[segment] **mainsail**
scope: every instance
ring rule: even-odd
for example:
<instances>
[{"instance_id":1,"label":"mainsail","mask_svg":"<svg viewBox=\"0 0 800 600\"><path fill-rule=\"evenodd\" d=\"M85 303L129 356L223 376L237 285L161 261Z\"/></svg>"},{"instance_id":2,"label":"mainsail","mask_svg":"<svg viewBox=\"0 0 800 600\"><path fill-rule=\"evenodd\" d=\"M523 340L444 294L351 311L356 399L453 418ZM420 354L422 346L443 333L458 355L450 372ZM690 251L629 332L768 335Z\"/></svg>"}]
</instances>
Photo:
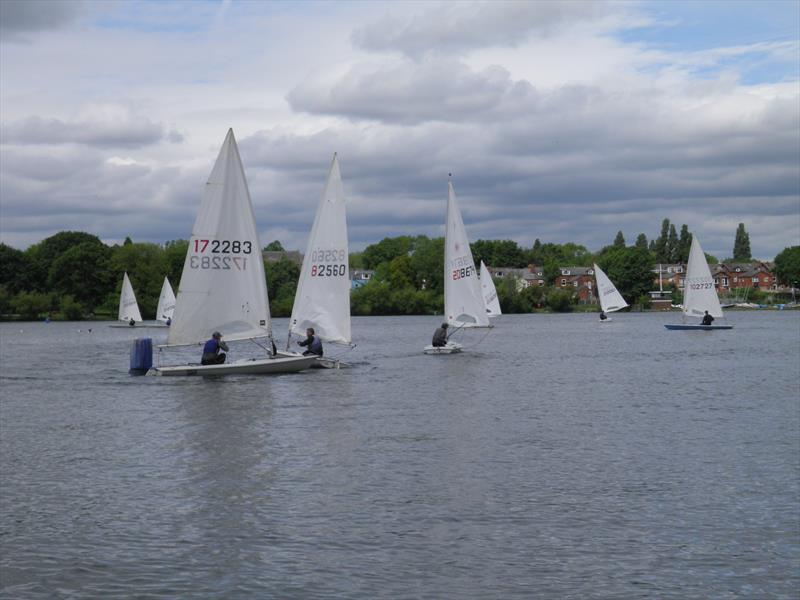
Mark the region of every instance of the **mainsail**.
<instances>
[{"instance_id":1,"label":"mainsail","mask_svg":"<svg viewBox=\"0 0 800 600\"><path fill-rule=\"evenodd\" d=\"M724 316L715 287L715 283L710 271L707 260L696 235L693 235L684 285L683 312L685 316L702 317L706 311L715 318L720 318Z\"/></svg>"},{"instance_id":2,"label":"mainsail","mask_svg":"<svg viewBox=\"0 0 800 600\"><path fill-rule=\"evenodd\" d=\"M172 288L167 277L165 277L162 287L156 313L156 319L163 322L166 322L172 318L174 312L176 301Z\"/></svg>"},{"instance_id":3,"label":"mainsail","mask_svg":"<svg viewBox=\"0 0 800 600\"><path fill-rule=\"evenodd\" d=\"M124 274L120 298L118 316L118 320L128 322L132 319L136 322L142 322L142 319L136 298L130 281L126 271Z\"/></svg>"},{"instance_id":4,"label":"mainsail","mask_svg":"<svg viewBox=\"0 0 800 600\"><path fill-rule=\"evenodd\" d=\"M597 285L597 294L600 302L601 308L604 313L613 312L629 306L627 303L607 276L597 264L594 264L594 268Z\"/></svg>"},{"instance_id":5,"label":"mainsail","mask_svg":"<svg viewBox=\"0 0 800 600\"><path fill-rule=\"evenodd\" d=\"M198 343L207 340L215 330L221 332L227 341L270 335L271 327L264 267L250 195L233 131L229 130L204 190L202 202L193 227L176 302L176 307L168 338L169 345Z\"/></svg>"},{"instance_id":6,"label":"mainsail","mask_svg":"<svg viewBox=\"0 0 800 600\"><path fill-rule=\"evenodd\" d=\"M475 327L489 327L489 321L468 240L452 183L448 181L448 196L445 247L444 281L445 313L448 323L452 326Z\"/></svg>"},{"instance_id":7,"label":"mainsail","mask_svg":"<svg viewBox=\"0 0 800 600\"><path fill-rule=\"evenodd\" d=\"M492 279L491 274L488 270L483 261L480 262L480 283L484 300L487 315L491 317L498 316L502 314L495 286Z\"/></svg>"},{"instance_id":8,"label":"mainsail","mask_svg":"<svg viewBox=\"0 0 800 600\"><path fill-rule=\"evenodd\" d=\"M351 343L350 302L350 287L348 263L348 244L345 201L338 159L334 154L324 191L318 206L308 242L296 293L289 328L290 332L304 336L307 328L313 327L316 334L324 341L347 344Z\"/></svg>"}]
</instances>

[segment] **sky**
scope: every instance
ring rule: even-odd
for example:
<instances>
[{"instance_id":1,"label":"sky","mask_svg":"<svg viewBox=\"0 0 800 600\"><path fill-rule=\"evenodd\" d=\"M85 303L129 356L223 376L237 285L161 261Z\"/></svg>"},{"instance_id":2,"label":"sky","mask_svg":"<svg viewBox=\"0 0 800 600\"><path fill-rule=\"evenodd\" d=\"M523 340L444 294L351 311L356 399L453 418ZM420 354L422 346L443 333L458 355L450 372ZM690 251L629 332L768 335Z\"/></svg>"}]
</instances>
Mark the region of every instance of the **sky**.
<instances>
[{"instance_id":1,"label":"sky","mask_svg":"<svg viewBox=\"0 0 800 600\"><path fill-rule=\"evenodd\" d=\"M277 239L288 249L304 249L334 151L338 153L346 198L351 252L390 235L443 235L448 173L452 178L470 239L511 239L528 248L535 242L579 243L593 252L610 243L620 229L630 245L639 233L656 238L663 218L688 227L711 255L731 257L737 223L745 223L754 257L770 260L785 247L800 244L800 1L605 2L601 1L382 2L144 1L0 0L0 242L22 249L62 230L86 231L111 244L125 240L160 243L189 237L205 183L229 127L234 129L247 176L262 245Z\"/></svg>"}]
</instances>

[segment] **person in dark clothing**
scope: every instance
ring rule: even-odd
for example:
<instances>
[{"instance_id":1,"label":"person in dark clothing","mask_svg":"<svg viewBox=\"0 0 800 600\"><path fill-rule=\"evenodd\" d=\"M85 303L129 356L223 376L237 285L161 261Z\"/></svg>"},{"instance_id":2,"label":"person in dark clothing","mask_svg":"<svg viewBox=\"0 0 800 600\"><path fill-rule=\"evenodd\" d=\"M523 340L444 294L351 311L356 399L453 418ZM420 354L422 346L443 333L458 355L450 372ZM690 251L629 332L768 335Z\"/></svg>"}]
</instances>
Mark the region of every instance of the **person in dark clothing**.
<instances>
[{"instance_id":1,"label":"person in dark clothing","mask_svg":"<svg viewBox=\"0 0 800 600\"><path fill-rule=\"evenodd\" d=\"M129 322L129 326L135 326L136 321L132 318L130 318Z\"/></svg>"},{"instance_id":2,"label":"person in dark clothing","mask_svg":"<svg viewBox=\"0 0 800 600\"><path fill-rule=\"evenodd\" d=\"M606 320L607 318L606 314L601 310L599 317L600 320Z\"/></svg>"},{"instance_id":3,"label":"person in dark clothing","mask_svg":"<svg viewBox=\"0 0 800 600\"><path fill-rule=\"evenodd\" d=\"M706 326L711 325L714 320L714 317L709 314L706 310L705 313L702 319L701 324Z\"/></svg>"},{"instance_id":4,"label":"person in dark clothing","mask_svg":"<svg viewBox=\"0 0 800 600\"><path fill-rule=\"evenodd\" d=\"M220 332L214 332L211 339L206 342L203 351L201 362L202 365L207 365L220 364L224 363L226 359L226 354L220 350L230 351L227 344L220 340L222 336Z\"/></svg>"},{"instance_id":5,"label":"person in dark clothing","mask_svg":"<svg viewBox=\"0 0 800 600\"><path fill-rule=\"evenodd\" d=\"M321 341L315 334L315 330L309 327L306 331L307 339L297 343L301 346L307 346L307 350L303 352L303 355L312 355L323 356L323 349Z\"/></svg>"},{"instance_id":6,"label":"person in dark clothing","mask_svg":"<svg viewBox=\"0 0 800 600\"><path fill-rule=\"evenodd\" d=\"M437 328L433 336L432 342L432 346L437 347L442 347L446 345L448 336L447 335L448 323L442 323L441 327Z\"/></svg>"}]
</instances>

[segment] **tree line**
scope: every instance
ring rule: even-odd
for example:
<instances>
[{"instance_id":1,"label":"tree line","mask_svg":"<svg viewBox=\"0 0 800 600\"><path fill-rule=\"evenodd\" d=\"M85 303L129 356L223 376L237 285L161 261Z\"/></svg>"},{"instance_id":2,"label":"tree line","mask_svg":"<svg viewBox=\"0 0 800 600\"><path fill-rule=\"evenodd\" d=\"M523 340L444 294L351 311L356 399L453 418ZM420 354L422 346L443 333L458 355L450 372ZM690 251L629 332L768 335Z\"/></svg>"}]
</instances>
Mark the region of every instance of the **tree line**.
<instances>
[{"instance_id":1,"label":"tree line","mask_svg":"<svg viewBox=\"0 0 800 600\"><path fill-rule=\"evenodd\" d=\"M128 272L144 319L153 319L164 277L177 289L188 247L187 240L171 240L162 245L125 240L123 244L108 246L93 234L65 230L21 251L0 242L0 315L13 315L32 320L44 314L59 314L68 319L116 317L123 272ZM628 247L620 230L611 244L594 253L575 243L542 243L538 238L528 249L511 240L478 240L471 244L475 264L519 268L535 265L542 267L547 287L519 288L513 278L495 280L503 312L529 312L534 309L569 310L576 302L573 291L553 288L561 266L589 267L596 262L609 276L630 304L642 302L652 288L652 269L657 263L685 262L692 239L685 224L680 229L681 233L665 218L659 237L649 242L643 233ZM355 315L426 314L443 312L444 239L421 236L401 236L384 239L349 255L350 268L374 270L371 281L351 294L351 312ZM301 266L285 258L279 261L264 263L273 316L290 316ZM776 258L776 274L785 284L800 281L800 247L785 248ZM749 238L742 223L737 230L733 254L736 261L750 260ZM273 241L264 250L284 250L279 241Z\"/></svg>"}]
</instances>

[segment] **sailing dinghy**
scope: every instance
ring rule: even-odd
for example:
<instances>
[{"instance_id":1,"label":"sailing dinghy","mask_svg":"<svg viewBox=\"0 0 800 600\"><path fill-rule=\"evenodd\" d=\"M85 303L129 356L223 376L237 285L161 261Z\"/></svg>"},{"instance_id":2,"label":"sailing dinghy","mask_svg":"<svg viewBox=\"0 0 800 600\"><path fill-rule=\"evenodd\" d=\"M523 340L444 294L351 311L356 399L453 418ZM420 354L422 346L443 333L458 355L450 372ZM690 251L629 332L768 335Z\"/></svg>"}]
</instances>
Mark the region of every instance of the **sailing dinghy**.
<instances>
[{"instance_id":1,"label":"sailing dinghy","mask_svg":"<svg viewBox=\"0 0 800 600\"><path fill-rule=\"evenodd\" d=\"M491 327L461 214L452 183L448 181L448 196L445 238L444 284L445 313L451 334L462 328ZM462 351L462 345L448 340L447 345L440 347L429 345L424 348L424 354L450 354Z\"/></svg>"},{"instance_id":2,"label":"sailing dinghy","mask_svg":"<svg viewBox=\"0 0 800 600\"><path fill-rule=\"evenodd\" d=\"M165 277L162 287L156 313L156 319L165 324L170 324L174 312L176 300L174 293L167 277Z\"/></svg>"},{"instance_id":3,"label":"sailing dinghy","mask_svg":"<svg viewBox=\"0 0 800 600\"><path fill-rule=\"evenodd\" d=\"M484 300L486 312L489 318L499 316L502 314L495 286L492 279L491 275L483 261L480 262L480 283Z\"/></svg>"},{"instance_id":4,"label":"sailing dinghy","mask_svg":"<svg viewBox=\"0 0 800 600\"><path fill-rule=\"evenodd\" d=\"M597 287L597 292L601 307L602 313L614 312L629 306L608 277L597 264L594 264L594 268ZM600 319L601 323L609 322L612 318Z\"/></svg>"},{"instance_id":5,"label":"sailing dinghy","mask_svg":"<svg viewBox=\"0 0 800 600\"><path fill-rule=\"evenodd\" d=\"M706 311L714 318L725 318L721 307L715 287L715 283L710 271L707 260L696 235L693 234L684 287L684 295L682 309L682 318L684 322L680 324L664 324L668 330L708 330L733 329L733 325L706 325L689 323L685 322L686 316L702 318Z\"/></svg>"},{"instance_id":6,"label":"sailing dinghy","mask_svg":"<svg viewBox=\"0 0 800 600\"><path fill-rule=\"evenodd\" d=\"M126 323L124 324L120 323L111 325L111 327L124 327L141 326L142 318L131 282L125 271L123 278L118 311L118 321Z\"/></svg>"},{"instance_id":7,"label":"sailing dinghy","mask_svg":"<svg viewBox=\"0 0 800 600\"><path fill-rule=\"evenodd\" d=\"M264 355L231 363L204 365L198 363L175 366L159 366L151 369L151 374L166 376L246 374L273 374L299 371L309 367L314 359L302 356L277 356L255 341L260 338L271 338L271 324L264 267L250 195L233 131L229 130L205 188L201 205L192 230L168 337L168 346L203 345L215 331L221 332L226 342L250 339L263 350Z\"/></svg>"},{"instance_id":8,"label":"sailing dinghy","mask_svg":"<svg viewBox=\"0 0 800 600\"><path fill-rule=\"evenodd\" d=\"M292 333L305 338L307 328L313 328L320 341L351 346L350 285L348 263L349 258L345 200L337 155L334 154L325 187L317 209L305 253L289 325L286 350L282 355L298 355L289 351ZM339 368L347 365L338 359L327 357L317 357L312 367Z\"/></svg>"}]
</instances>

